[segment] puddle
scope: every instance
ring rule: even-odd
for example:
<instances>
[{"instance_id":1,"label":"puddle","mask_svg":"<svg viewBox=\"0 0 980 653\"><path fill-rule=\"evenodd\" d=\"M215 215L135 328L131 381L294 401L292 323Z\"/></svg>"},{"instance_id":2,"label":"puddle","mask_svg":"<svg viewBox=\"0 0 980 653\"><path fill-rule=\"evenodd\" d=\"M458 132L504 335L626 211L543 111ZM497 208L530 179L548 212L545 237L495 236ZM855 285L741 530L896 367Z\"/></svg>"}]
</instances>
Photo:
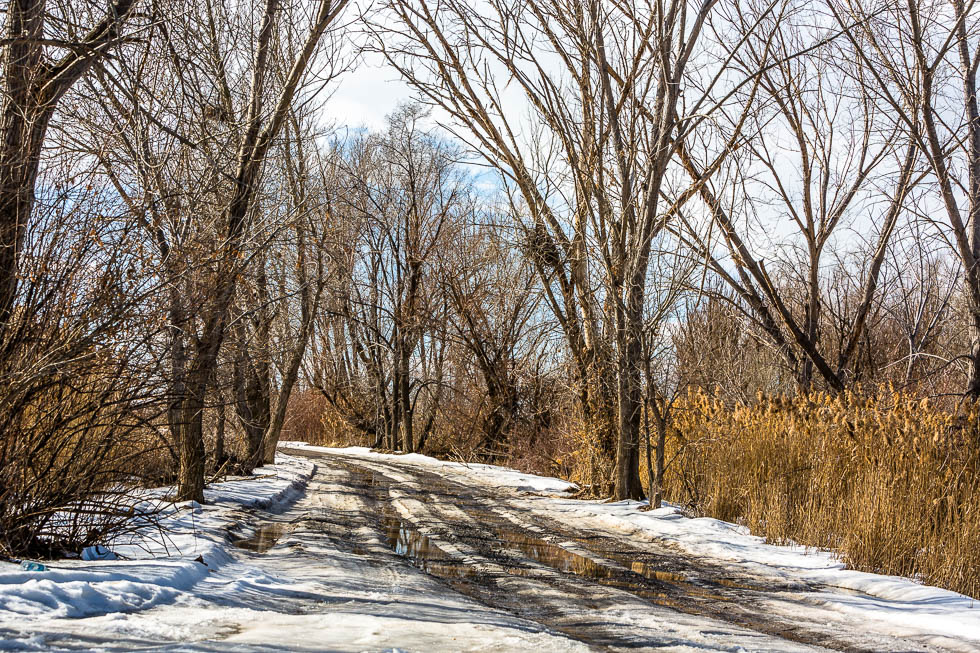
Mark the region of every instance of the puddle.
<instances>
[{"instance_id":1,"label":"puddle","mask_svg":"<svg viewBox=\"0 0 980 653\"><path fill-rule=\"evenodd\" d=\"M395 553L408 559L417 567L427 573L452 580L469 578L475 575L474 569L455 560L431 541L429 537L422 534L413 526L391 515L386 515L381 519L388 545Z\"/></svg>"},{"instance_id":2,"label":"puddle","mask_svg":"<svg viewBox=\"0 0 980 653\"><path fill-rule=\"evenodd\" d=\"M520 551L530 558L549 567L564 572L599 580L613 578L621 573L620 571L546 541L532 537L520 532L500 527L493 528L503 544Z\"/></svg>"},{"instance_id":3,"label":"puddle","mask_svg":"<svg viewBox=\"0 0 980 653\"><path fill-rule=\"evenodd\" d=\"M259 527L253 537L240 539L233 542L233 545L239 548L259 553L264 553L274 546L279 539L289 530L290 524L286 523L268 523Z\"/></svg>"},{"instance_id":4,"label":"puddle","mask_svg":"<svg viewBox=\"0 0 980 653\"><path fill-rule=\"evenodd\" d=\"M603 585L624 590L665 606L669 601L667 592L649 585L644 578L680 588L687 594L700 594L682 575L653 569L641 562L634 562L632 571L603 564L557 545L521 532L487 524L500 539L492 540L492 550L498 552L502 549L513 549L548 568L588 578ZM450 580L475 579L477 573L472 566L461 564L432 542L430 538L420 533L417 528L391 515L387 515L382 520L388 544L397 554L407 558L417 567L428 573ZM504 560L494 559L496 563L505 567L506 573L519 576L534 576L537 570Z\"/></svg>"},{"instance_id":5,"label":"puddle","mask_svg":"<svg viewBox=\"0 0 980 653\"><path fill-rule=\"evenodd\" d=\"M631 571L647 578L658 580L664 582L677 584L682 583L687 583L688 579L684 575L672 572L656 569L650 565L639 561L633 561L631 564Z\"/></svg>"},{"instance_id":6,"label":"puddle","mask_svg":"<svg viewBox=\"0 0 980 653\"><path fill-rule=\"evenodd\" d=\"M693 598L720 601L732 601L730 597L723 596L697 585L686 575L660 569L638 560L630 560L621 555L612 555L603 551L604 557L629 567L628 569L600 563L562 547L508 528L494 527L494 531L501 537L500 543L517 549L534 560L550 568L590 579L604 586L619 589L661 605L684 610L688 609L675 600L679 594Z\"/></svg>"},{"instance_id":7,"label":"puddle","mask_svg":"<svg viewBox=\"0 0 980 653\"><path fill-rule=\"evenodd\" d=\"M513 530L491 526L499 539L490 540L494 552L509 548L517 551L548 568L590 579L602 585L626 591L659 605L676 609L690 610L670 596L679 592L689 596L707 596L702 590L694 586L682 575L653 569L641 562L634 562L631 570L605 565L546 541ZM453 559L414 527L390 515L382 519L387 536L388 545L399 555L407 557L417 568L448 581L458 589L467 590L459 586L461 581L478 582L479 576L476 570ZM510 576L534 577L540 570L491 556ZM656 584L651 586L650 579Z\"/></svg>"}]
</instances>

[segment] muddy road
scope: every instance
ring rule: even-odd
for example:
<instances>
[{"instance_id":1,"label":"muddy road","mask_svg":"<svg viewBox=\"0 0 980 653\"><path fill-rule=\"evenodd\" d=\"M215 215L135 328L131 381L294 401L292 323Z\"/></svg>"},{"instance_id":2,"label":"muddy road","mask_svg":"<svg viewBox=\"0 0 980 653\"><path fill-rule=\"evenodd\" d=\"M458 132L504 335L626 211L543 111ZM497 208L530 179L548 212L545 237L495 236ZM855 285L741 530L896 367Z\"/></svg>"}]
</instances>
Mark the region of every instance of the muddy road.
<instances>
[{"instance_id":1,"label":"muddy road","mask_svg":"<svg viewBox=\"0 0 980 653\"><path fill-rule=\"evenodd\" d=\"M575 639L597 650L649 650L683 646L695 630L708 648L735 650L782 650L903 651L963 650L953 642L917 641L895 637L890 629L857 622L822 608L827 591L843 591L738 571L718 560L698 557L665 543L645 541L554 518L518 490L471 484L395 458L376 459L297 449L284 452L314 459L320 471L347 495L345 501L307 512L304 521L341 548L373 565L412 565L453 591ZM282 526L276 525L240 545L258 552L274 544Z\"/></svg>"}]
</instances>

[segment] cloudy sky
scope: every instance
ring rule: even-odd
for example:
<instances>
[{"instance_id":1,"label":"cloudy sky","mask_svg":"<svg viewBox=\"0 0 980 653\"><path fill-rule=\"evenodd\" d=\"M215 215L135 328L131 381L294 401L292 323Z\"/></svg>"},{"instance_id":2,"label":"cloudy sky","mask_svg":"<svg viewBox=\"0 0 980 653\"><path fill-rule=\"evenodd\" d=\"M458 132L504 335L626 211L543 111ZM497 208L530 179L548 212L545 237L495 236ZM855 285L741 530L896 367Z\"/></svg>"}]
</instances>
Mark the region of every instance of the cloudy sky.
<instances>
[{"instance_id":1,"label":"cloudy sky","mask_svg":"<svg viewBox=\"0 0 980 653\"><path fill-rule=\"evenodd\" d=\"M378 129L384 127L386 115L392 112L399 102L410 100L413 94L408 86L400 80L398 72L385 64L379 55L367 55L354 69L342 75L337 83L335 91L326 104L325 111L327 120L335 125L355 128L360 127Z\"/></svg>"}]
</instances>

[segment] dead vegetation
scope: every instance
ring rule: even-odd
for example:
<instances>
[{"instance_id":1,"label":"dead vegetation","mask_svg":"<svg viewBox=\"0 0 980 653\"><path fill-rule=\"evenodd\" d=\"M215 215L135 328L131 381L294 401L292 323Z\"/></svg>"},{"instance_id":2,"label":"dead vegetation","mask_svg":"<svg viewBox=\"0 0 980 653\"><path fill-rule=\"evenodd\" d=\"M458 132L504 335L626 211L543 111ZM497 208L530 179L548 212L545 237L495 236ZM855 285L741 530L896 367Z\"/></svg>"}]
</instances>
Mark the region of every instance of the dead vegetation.
<instances>
[{"instance_id":1,"label":"dead vegetation","mask_svg":"<svg viewBox=\"0 0 980 653\"><path fill-rule=\"evenodd\" d=\"M750 404L726 402L703 392L690 392L679 405L666 457L672 461L666 479L668 499L689 507L693 513L739 523L775 542L793 542L838 551L849 565L861 570L916 578L972 596L980 596L980 547L976 546L980 517L980 412L972 402L953 409L934 406L934 402L885 389L870 396L848 392L834 397L820 392L792 397L761 397Z\"/></svg>"}]
</instances>

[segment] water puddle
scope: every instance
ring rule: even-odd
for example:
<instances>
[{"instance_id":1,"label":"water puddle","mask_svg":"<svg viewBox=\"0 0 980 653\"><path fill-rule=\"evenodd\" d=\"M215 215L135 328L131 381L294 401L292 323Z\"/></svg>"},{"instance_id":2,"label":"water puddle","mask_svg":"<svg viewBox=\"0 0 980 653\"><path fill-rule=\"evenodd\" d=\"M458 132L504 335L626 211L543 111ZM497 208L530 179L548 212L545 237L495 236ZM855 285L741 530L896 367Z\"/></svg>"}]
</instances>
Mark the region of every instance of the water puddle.
<instances>
[{"instance_id":1,"label":"water puddle","mask_svg":"<svg viewBox=\"0 0 980 653\"><path fill-rule=\"evenodd\" d=\"M508 549L516 551L548 568L594 580L603 585L627 591L662 605L676 606L675 602L670 600L664 584L680 588L686 594L698 594L683 575L655 570L639 562L634 562L631 570L601 563L552 543L498 525L491 526L499 539L492 540L492 549L497 552ZM417 567L428 573L450 581L458 581L464 579L477 580L477 570L455 560L431 541L429 537L421 534L416 527L389 514L382 519L388 545L399 555L407 558ZM507 574L521 576L534 576L541 571L502 559L494 561L503 566ZM651 586L644 578L655 581L662 587Z\"/></svg>"},{"instance_id":2,"label":"water puddle","mask_svg":"<svg viewBox=\"0 0 980 653\"><path fill-rule=\"evenodd\" d=\"M515 530L499 527L493 529L500 538L500 543L511 548L518 550L528 557L544 565L560 571L599 580L613 578L622 572L597 562L587 557L574 553L560 546Z\"/></svg>"},{"instance_id":3,"label":"water puddle","mask_svg":"<svg viewBox=\"0 0 980 653\"><path fill-rule=\"evenodd\" d=\"M633 561L630 568L633 572L650 579L658 580L662 582L678 584L688 582L688 580L684 575L672 572L656 569L646 563L639 561Z\"/></svg>"},{"instance_id":4,"label":"water puddle","mask_svg":"<svg viewBox=\"0 0 980 653\"><path fill-rule=\"evenodd\" d=\"M258 553L263 553L271 549L284 534L289 531L290 524L284 523L272 522L260 526L253 537L239 539L233 542L233 546Z\"/></svg>"},{"instance_id":5,"label":"water puddle","mask_svg":"<svg viewBox=\"0 0 980 653\"><path fill-rule=\"evenodd\" d=\"M381 518L388 546L393 549L395 553L408 559L417 567L427 573L451 580L467 579L475 575L474 569L457 561L433 543L429 537L420 533L417 528L391 515L387 515Z\"/></svg>"}]
</instances>

